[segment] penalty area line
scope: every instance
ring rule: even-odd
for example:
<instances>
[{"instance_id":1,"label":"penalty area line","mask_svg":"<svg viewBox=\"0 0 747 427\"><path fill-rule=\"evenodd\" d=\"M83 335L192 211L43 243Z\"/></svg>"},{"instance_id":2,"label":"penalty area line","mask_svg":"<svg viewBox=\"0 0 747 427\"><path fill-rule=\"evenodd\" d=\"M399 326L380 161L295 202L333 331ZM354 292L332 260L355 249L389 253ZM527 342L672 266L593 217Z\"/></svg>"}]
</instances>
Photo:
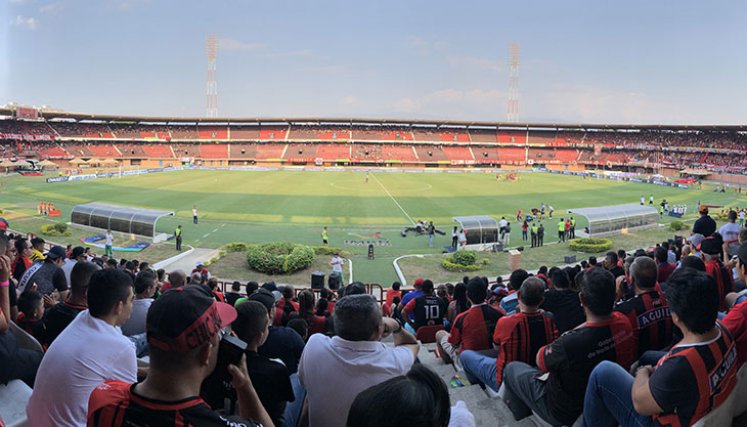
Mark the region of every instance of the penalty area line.
<instances>
[{"instance_id":1,"label":"penalty area line","mask_svg":"<svg viewBox=\"0 0 747 427\"><path fill-rule=\"evenodd\" d=\"M415 222L412 217L408 214L398 202L376 176L373 172L370 176L374 178L378 184L395 204L407 218L413 225Z\"/></svg>"}]
</instances>

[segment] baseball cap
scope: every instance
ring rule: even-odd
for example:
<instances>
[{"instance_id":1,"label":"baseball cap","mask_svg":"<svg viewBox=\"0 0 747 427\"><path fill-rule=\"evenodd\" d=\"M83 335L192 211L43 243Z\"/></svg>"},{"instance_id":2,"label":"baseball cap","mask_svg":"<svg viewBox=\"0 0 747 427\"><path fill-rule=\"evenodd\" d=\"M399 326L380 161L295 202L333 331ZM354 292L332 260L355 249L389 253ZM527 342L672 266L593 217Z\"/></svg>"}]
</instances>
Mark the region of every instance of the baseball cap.
<instances>
[{"instance_id":1,"label":"baseball cap","mask_svg":"<svg viewBox=\"0 0 747 427\"><path fill-rule=\"evenodd\" d=\"M417 289L419 289L422 285L424 283L425 279L421 277L417 277L419 278L416 278L413 284L413 286Z\"/></svg>"},{"instance_id":2,"label":"baseball cap","mask_svg":"<svg viewBox=\"0 0 747 427\"><path fill-rule=\"evenodd\" d=\"M701 243L705 238L702 234L698 233L695 233L688 238L689 242L697 249Z\"/></svg>"},{"instance_id":3,"label":"baseball cap","mask_svg":"<svg viewBox=\"0 0 747 427\"><path fill-rule=\"evenodd\" d=\"M267 308L268 312L274 307L275 303L275 297L273 293L261 287L258 291L250 295L248 298L249 301L257 301L263 304Z\"/></svg>"},{"instance_id":4,"label":"baseball cap","mask_svg":"<svg viewBox=\"0 0 747 427\"><path fill-rule=\"evenodd\" d=\"M146 317L147 340L150 345L164 351L185 353L206 343L224 327L232 323L237 317L237 311L228 304L215 301L208 287L200 285L188 285L180 288L170 289L152 303Z\"/></svg>"},{"instance_id":5,"label":"baseball cap","mask_svg":"<svg viewBox=\"0 0 747 427\"><path fill-rule=\"evenodd\" d=\"M54 246L47 252L46 257L50 259L55 260L59 258L65 258L67 254L66 253L66 249L61 246Z\"/></svg>"},{"instance_id":6,"label":"baseball cap","mask_svg":"<svg viewBox=\"0 0 747 427\"><path fill-rule=\"evenodd\" d=\"M706 254L713 255L719 255L722 251L722 245L719 239L709 237L703 240L697 249Z\"/></svg>"}]
</instances>

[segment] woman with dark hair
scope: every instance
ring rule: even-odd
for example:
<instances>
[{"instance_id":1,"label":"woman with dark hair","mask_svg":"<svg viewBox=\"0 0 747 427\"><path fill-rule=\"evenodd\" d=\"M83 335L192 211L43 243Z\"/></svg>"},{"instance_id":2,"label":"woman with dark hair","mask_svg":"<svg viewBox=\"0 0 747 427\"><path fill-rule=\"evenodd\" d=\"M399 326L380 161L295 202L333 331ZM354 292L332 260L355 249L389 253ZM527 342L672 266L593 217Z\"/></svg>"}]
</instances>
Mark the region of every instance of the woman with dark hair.
<instances>
[{"instance_id":1,"label":"woman with dark hair","mask_svg":"<svg viewBox=\"0 0 747 427\"><path fill-rule=\"evenodd\" d=\"M454 296L453 300L449 304L447 310L447 319L450 325L453 324L454 319L461 313L470 308L470 304L467 298L467 288L464 283L460 282L455 285L454 292Z\"/></svg>"},{"instance_id":2,"label":"woman with dark hair","mask_svg":"<svg viewBox=\"0 0 747 427\"><path fill-rule=\"evenodd\" d=\"M446 384L432 371L421 364L415 364L406 375L396 377L369 388L360 393L353 402L348 414L347 427L376 427L385 425L391 427L448 427L451 411L448 390Z\"/></svg>"},{"instance_id":3,"label":"woman with dark hair","mask_svg":"<svg viewBox=\"0 0 747 427\"><path fill-rule=\"evenodd\" d=\"M308 325L308 332L309 336L315 333L327 333L327 322L325 317L315 314L315 300L314 295L311 291L305 290L298 294L298 298L299 308L298 313L292 313L289 319L297 318L301 318L307 321Z\"/></svg>"}]
</instances>

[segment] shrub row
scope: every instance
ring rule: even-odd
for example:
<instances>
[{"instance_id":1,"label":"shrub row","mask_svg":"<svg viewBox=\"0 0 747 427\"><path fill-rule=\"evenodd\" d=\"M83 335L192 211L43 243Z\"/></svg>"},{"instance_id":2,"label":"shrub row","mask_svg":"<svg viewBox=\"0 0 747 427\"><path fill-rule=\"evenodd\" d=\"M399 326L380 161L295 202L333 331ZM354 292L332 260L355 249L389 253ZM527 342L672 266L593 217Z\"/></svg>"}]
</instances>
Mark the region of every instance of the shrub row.
<instances>
[{"instance_id":1,"label":"shrub row","mask_svg":"<svg viewBox=\"0 0 747 427\"><path fill-rule=\"evenodd\" d=\"M52 236L71 236L72 233L67 224L63 222L60 222L52 224L45 224L41 226L41 233L45 235Z\"/></svg>"},{"instance_id":2,"label":"shrub row","mask_svg":"<svg viewBox=\"0 0 747 427\"><path fill-rule=\"evenodd\" d=\"M308 246L284 242L273 242L269 243L248 245L246 253L249 266L253 270L267 274L287 274L307 268L312 264L315 258L314 249Z\"/></svg>"},{"instance_id":3,"label":"shrub row","mask_svg":"<svg viewBox=\"0 0 747 427\"><path fill-rule=\"evenodd\" d=\"M592 253L597 253L609 250L612 246L612 242L610 239L596 238L578 238L570 241L569 246L573 250L581 252Z\"/></svg>"},{"instance_id":4,"label":"shrub row","mask_svg":"<svg viewBox=\"0 0 747 427\"><path fill-rule=\"evenodd\" d=\"M444 258L441 263L442 267L448 271L457 272L475 271L480 269L482 267L477 264L477 256L474 252L462 250L464 251L458 251L451 255Z\"/></svg>"}]
</instances>

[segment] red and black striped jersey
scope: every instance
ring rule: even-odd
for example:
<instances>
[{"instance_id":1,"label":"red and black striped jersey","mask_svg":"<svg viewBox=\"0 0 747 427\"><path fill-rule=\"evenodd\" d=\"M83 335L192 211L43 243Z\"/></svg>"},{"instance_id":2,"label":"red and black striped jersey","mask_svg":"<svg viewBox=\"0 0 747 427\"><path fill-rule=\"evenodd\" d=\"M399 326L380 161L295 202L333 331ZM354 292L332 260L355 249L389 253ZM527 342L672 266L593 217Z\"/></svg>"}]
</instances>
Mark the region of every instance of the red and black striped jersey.
<instances>
[{"instance_id":1,"label":"red and black striped jersey","mask_svg":"<svg viewBox=\"0 0 747 427\"><path fill-rule=\"evenodd\" d=\"M120 381L112 380L101 384L90 394L89 405L88 426L99 427L125 426L130 427L162 426L185 427L199 427L203 426L226 427L236 426L261 427L261 425L251 421L247 421L233 416L224 416L214 412L200 397L194 397L171 402L154 400L137 395L134 391L135 384L131 384Z\"/></svg>"},{"instance_id":2,"label":"red and black striped jersey","mask_svg":"<svg viewBox=\"0 0 747 427\"><path fill-rule=\"evenodd\" d=\"M720 334L712 341L687 345L675 345L668 354L661 358L649 380L649 387L653 397L664 412L653 416L657 425L677 427L691 425L724 402L735 387L738 364L737 351L731 335L728 330L719 323L716 324Z\"/></svg>"},{"instance_id":3,"label":"red and black striped jersey","mask_svg":"<svg viewBox=\"0 0 747 427\"><path fill-rule=\"evenodd\" d=\"M646 350L660 350L668 346L672 340L672 323L670 311L665 298L663 294L656 290L652 290L635 296L619 303L615 306L615 310L627 316L630 321L637 339L637 355L638 359Z\"/></svg>"},{"instance_id":4,"label":"red and black striped jersey","mask_svg":"<svg viewBox=\"0 0 747 427\"><path fill-rule=\"evenodd\" d=\"M567 425L572 425L582 412L586 388L591 372L598 363L604 360L616 362L627 370L635 359L636 347L635 336L630 322L624 314L612 311L610 319L602 322L586 322L576 328L566 332L553 342L538 351L538 366L540 370L549 372L546 390L549 408L554 417Z\"/></svg>"},{"instance_id":5,"label":"red and black striped jersey","mask_svg":"<svg viewBox=\"0 0 747 427\"><path fill-rule=\"evenodd\" d=\"M475 350L473 351L487 350L491 348L492 335L497 323L504 313L484 303L478 305L474 305L457 316L451 329L448 342L455 346L459 346L459 351L465 350Z\"/></svg>"},{"instance_id":6,"label":"red and black striped jersey","mask_svg":"<svg viewBox=\"0 0 747 427\"><path fill-rule=\"evenodd\" d=\"M719 297L719 311L726 311L725 296L734 290L734 285L731 271L726 268L720 260L716 259L713 259L706 263L706 273L713 278L716 285Z\"/></svg>"},{"instance_id":7,"label":"red and black striped jersey","mask_svg":"<svg viewBox=\"0 0 747 427\"><path fill-rule=\"evenodd\" d=\"M500 348L496 364L496 380L499 386L502 382L502 373L505 365L513 361L520 361L536 367L536 356L539 349L558 338L559 332L552 313L540 311L535 313L525 313L521 312L500 318L495 328L492 341Z\"/></svg>"}]
</instances>

